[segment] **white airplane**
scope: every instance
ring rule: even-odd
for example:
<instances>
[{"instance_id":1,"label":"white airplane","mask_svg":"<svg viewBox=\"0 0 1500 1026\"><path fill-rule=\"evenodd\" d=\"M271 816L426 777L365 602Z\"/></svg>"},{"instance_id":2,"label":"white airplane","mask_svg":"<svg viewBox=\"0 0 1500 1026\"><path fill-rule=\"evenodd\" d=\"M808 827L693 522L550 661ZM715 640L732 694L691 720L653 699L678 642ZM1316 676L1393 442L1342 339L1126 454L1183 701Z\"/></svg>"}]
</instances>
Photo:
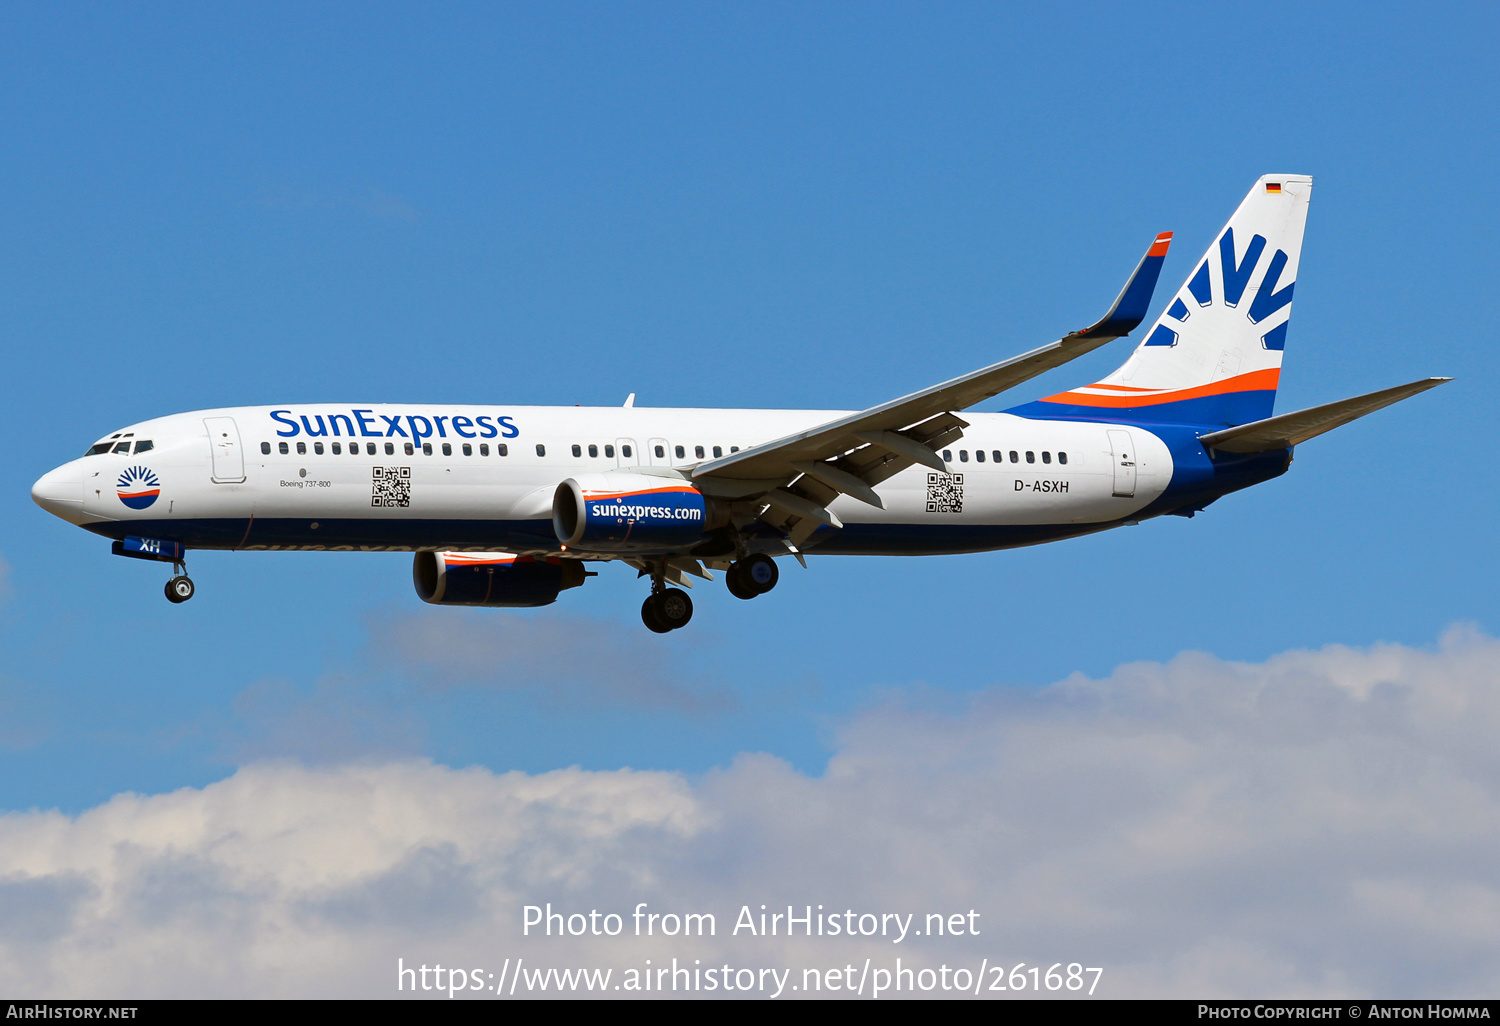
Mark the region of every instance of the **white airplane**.
<instances>
[{"instance_id":1,"label":"white airplane","mask_svg":"<svg viewBox=\"0 0 1500 1026\"><path fill-rule=\"evenodd\" d=\"M917 555L995 550L1068 538L1168 514L1190 517L1223 495L1285 473L1296 444L1450 379L1435 377L1287 415L1272 416L1312 182L1306 175L1261 177L1130 358L1104 380L997 413L959 413L1131 332L1146 315L1171 235L1158 236L1103 319L1041 348L863 411L667 409L619 408L319 404L228 408L178 414L123 427L35 482L32 498L54 515L113 541L114 554L174 564L165 594L174 603L193 597L184 561L188 549L414 551L415 590L427 602L447 605L540 606L586 581L588 562L621 561L651 580L641 617L653 632L681 628L692 616L688 577L725 571L729 592L745 600L772 590L779 578L776 557L812 554Z\"/></svg>"}]
</instances>

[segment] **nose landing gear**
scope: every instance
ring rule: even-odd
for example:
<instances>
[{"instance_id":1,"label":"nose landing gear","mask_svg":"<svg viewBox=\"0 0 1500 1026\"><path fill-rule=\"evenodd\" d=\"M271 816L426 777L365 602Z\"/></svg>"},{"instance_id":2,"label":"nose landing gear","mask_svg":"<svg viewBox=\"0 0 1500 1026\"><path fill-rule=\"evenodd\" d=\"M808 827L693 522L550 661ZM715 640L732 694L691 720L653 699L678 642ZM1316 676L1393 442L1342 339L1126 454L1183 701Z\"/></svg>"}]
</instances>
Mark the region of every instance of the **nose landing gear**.
<instances>
[{"instance_id":1,"label":"nose landing gear","mask_svg":"<svg viewBox=\"0 0 1500 1026\"><path fill-rule=\"evenodd\" d=\"M178 604L188 601L195 595L195 585L187 575L184 563L174 563L174 570L178 572L165 585L165 596L171 603Z\"/></svg>"}]
</instances>

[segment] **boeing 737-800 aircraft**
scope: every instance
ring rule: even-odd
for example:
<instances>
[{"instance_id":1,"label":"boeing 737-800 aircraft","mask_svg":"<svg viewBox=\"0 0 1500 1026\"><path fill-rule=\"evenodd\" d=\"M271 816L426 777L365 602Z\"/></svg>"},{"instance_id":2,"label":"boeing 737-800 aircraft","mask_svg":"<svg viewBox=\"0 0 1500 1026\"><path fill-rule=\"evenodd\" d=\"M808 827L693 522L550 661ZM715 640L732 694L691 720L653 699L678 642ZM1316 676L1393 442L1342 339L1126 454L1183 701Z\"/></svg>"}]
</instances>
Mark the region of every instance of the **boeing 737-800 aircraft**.
<instances>
[{"instance_id":1,"label":"boeing 737-800 aircraft","mask_svg":"<svg viewBox=\"0 0 1500 1026\"><path fill-rule=\"evenodd\" d=\"M621 561L651 580L642 620L657 633L683 627L692 615L688 578L724 571L730 593L748 600L777 585L777 557L813 554L919 555L1000 549L1063 539L1167 514L1190 516L1225 494L1284 474L1296 444L1449 379L1431 378L1295 413L1272 416L1312 182L1306 175L1267 175L1258 181L1128 360L1104 380L996 413L960 412L1131 332L1145 318L1171 236L1158 235L1104 318L1039 349L861 412L677 409L619 408L298 404L206 410L149 420L115 431L35 483L31 495L43 509L112 541L114 554L173 564L165 594L174 603L193 597L184 562L189 549L415 551L414 583L423 601L447 605L539 606L586 582L589 562Z\"/></svg>"}]
</instances>

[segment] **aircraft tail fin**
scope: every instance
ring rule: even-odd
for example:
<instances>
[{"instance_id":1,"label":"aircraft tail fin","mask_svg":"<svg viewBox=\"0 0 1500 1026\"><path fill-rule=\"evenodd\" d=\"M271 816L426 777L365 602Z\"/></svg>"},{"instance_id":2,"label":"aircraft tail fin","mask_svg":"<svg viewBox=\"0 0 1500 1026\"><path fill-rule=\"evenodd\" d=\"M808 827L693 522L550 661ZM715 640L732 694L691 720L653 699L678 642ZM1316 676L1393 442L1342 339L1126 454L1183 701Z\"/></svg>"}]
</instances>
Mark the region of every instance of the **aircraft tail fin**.
<instances>
[{"instance_id":1,"label":"aircraft tail fin","mask_svg":"<svg viewBox=\"0 0 1500 1026\"><path fill-rule=\"evenodd\" d=\"M1035 417L1078 417L1144 422L1170 422L1232 426L1269 417L1273 412L1312 184L1309 175L1264 175L1256 183L1129 359L1105 379L1029 404L1012 412Z\"/></svg>"}]
</instances>

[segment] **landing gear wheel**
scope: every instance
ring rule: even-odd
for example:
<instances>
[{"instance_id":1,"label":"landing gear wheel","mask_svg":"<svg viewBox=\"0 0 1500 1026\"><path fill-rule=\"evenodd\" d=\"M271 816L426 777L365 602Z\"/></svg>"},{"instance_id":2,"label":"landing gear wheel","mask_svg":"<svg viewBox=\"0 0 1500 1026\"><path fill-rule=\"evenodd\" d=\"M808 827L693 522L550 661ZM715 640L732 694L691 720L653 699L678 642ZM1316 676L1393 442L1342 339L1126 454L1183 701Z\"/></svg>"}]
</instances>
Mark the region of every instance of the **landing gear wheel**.
<instances>
[{"instance_id":1,"label":"landing gear wheel","mask_svg":"<svg viewBox=\"0 0 1500 1026\"><path fill-rule=\"evenodd\" d=\"M683 627L690 621L693 613L693 606L690 598L683 590L670 588L650 596L642 606L642 619L648 628L658 633L663 633Z\"/></svg>"},{"instance_id":2,"label":"landing gear wheel","mask_svg":"<svg viewBox=\"0 0 1500 1026\"><path fill-rule=\"evenodd\" d=\"M167 599L175 604L185 602L192 598L195 593L195 587L190 578L184 575L174 577L168 581L165 587L165 594Z\"/></svg>"},{"instance_id":3,"label":"landing gear wheel","mask_svg":"<svg viewBox=\"0 0 1500 1026\"><path fill-rule=\"evenodd\" d=\"M741 580L758 594L767 593L775 587L779 579L779 570L773 558L763 554L755 554L740 562L742 576Z\"/></svg>"},{"instance_id":4,"label":"landing gear wheel","mask_svg":"<svg viewBox=\"0 0 1500 1026\"><path fill-rule=\"evenodd\" d=\"M743 572L744 564L740 562L735 562L726 573L725 580L729 591L734 597L745 600L753 599L760 593L750 584L746 580Z\"/></svg>"},{"instance_id":5,"label":"landing gear wheel","mask_svg":"<svg viewBox=\"0 0 1500 1026\"><path fill-rule=\"evenodd\" d=\"M668 633L672 628L663 623L658 617L656 609L656 595L650 595L644 602L641 609L641 615L643 622L647 628L656 633Z\"/></svg>"}]
</instances>

